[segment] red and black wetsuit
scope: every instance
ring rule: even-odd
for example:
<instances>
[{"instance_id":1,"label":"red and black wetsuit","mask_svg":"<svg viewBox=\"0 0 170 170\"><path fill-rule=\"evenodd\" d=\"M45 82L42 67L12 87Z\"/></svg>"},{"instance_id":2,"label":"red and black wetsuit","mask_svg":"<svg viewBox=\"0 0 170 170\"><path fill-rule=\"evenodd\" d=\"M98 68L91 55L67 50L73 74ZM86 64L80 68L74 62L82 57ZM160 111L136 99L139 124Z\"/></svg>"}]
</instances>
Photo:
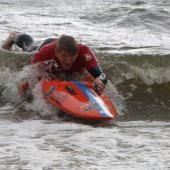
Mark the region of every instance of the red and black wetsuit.
<instances>
[{"instance_id":1,"label":"red and black wetsuit","mask_svg":"<svg viewBox=\"0 0 170 170\"><path fill-rule=\"evenodd\" d=\"M32 51L39 51L33 56L32 63L32 64L40 62L42 62L45 64L45 68L48 74L52 75L50 74L56 75L59 73L67 73L71 74L76 72L80 73L85 69L95 78L99 76L102 72L102 71L97 62L95 56L87 46L80 44L79 45L79 51L77 60L69 71L64 71L58 60L55 53L55 49L57 45L57 39L55 38L49 38L44 41L40 44L35 43L33 39L30 35L21 33L17 33L13 38L13 43L23 49L23 51L31 52Z\"/></svg>"},{"instance_id":2,"label":"red and black wetsuit","mask_svg":"<svg viewBox=\"0 0 170 170\"><path fill-rule=\"evenodd\" d=\"M57 57L56 56L56 52L57 40L54 41L48 44L45 44L33 57L31 63L34 64L40 62L41 62L45 65L46 69L47 72L53 75L57 75L61 73L66 73L70 74L77 73L82 73L85 69L89 71L89 72L94 78L98 77L101 73L102 71L100 67L99 67L95 56L87 46L80 44L78 44L79 49L78 56L75 62L71 68L70 70L64 70L61 65Z\"/></svg>"}]
</instances>

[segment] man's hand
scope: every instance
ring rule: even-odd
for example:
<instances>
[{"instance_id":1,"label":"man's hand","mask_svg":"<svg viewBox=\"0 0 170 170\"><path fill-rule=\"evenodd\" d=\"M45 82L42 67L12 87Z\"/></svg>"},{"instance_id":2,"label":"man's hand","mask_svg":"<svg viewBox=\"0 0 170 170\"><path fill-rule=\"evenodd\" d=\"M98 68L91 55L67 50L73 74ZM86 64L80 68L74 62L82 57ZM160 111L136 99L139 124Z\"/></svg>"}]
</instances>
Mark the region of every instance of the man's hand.
<instances>
[{"instance_id":1,"label":"man's hand","mask_svg":"<svg viewBox=\"0 0 170 170\"><path fill-rule=\"evenodd\" d=\"M95 87L96 93L97 91L100 95L102 93L105 88L105 87L107 83L107 77L106 76L103 72L99 75L100 76L94 79Z\"/></svg>"},{"instance_id":2,"label":"man's hand","mask_svg":"<svg viewBox=\"0 0 170 170\"><path fill-rule=\"evenodd\" d=\"M94 79L95 86L95 90L100 94L104 91L106 85L103 83L99 77L98 77Z\"/></svg>"}]
</instances>

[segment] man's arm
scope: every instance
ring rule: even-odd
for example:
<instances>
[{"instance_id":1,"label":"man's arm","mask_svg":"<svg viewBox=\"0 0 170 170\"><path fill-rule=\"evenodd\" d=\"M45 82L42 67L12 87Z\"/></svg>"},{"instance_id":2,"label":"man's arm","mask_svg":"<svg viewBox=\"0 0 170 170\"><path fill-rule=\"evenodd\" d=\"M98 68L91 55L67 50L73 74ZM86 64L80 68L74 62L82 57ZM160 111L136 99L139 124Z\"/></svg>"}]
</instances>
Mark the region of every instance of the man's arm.
<instances>
[{"instance_id":1,"label":"man's arm","mask_svg":"<svg viewBox=\"0 0 170 170\"><path fill-rule=\"evenodd\" d=\"M105 88L105 86L107 83L107 77L100 67L97 65L97 66L90 69L89 72L94 78L95 86L95 90L100 94L102 93Z\"/></svg>"},{"instance_id":2,"label":"man's arm","mask_svg":"<svg viewBox=\"0 0 170 170\"><path fill-rule=\"evenodd\" d=\"M96 91L98 91L98 93L102 93L105 88L105 86L107 82L107 77L100 67L96 59L96 57L87 46L86 49L84 51L84 55L86 62L85 60L86 64L86 67L88 71L94 78L95 85L96 87Z\"/></svg>"}]
</instances>

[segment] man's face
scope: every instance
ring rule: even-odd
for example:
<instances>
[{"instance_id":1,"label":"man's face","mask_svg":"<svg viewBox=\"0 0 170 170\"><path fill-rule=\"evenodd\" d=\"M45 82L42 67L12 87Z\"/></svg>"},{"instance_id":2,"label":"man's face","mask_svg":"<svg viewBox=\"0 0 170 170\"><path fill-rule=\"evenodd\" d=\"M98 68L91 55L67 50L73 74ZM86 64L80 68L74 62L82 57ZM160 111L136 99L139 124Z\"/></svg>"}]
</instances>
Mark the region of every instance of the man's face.
<instances>
[{"instance_id":1,"label":"man's face","mask_svg":"<svg viewBox=\"0 0 170 170\"><path fill-rule=\"evenodd\" d=\"M70 67L72 67L74 63L77 58L78 55L77 54L73 56L68 53L67 51L63 50L57 55L57 56L60 63L64 70L68 70L72 68Z\"/></svg>"}]
</instances>

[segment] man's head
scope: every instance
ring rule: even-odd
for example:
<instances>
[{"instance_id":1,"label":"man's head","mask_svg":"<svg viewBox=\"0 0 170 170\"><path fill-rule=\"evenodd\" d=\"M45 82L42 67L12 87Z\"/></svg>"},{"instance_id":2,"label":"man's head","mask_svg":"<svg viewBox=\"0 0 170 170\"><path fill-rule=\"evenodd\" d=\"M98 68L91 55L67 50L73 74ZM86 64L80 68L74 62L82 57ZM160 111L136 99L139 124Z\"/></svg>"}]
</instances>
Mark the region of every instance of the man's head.
<instances>
[{"instance_id":1,"label":"man's head","mask_svg":"<svg viewBox=\"0 0 170 170\"><path fill-rule=\"evenodd\" d=\"M65 70L67 70L71 69L71 68L75 61L77 57L78 53L78 46L74 38L70 36L66 35L63 35L59 38L58 43L56 48L57 54L57 56L60 62L60 63Z\"/></svg>"}]
</instances>

